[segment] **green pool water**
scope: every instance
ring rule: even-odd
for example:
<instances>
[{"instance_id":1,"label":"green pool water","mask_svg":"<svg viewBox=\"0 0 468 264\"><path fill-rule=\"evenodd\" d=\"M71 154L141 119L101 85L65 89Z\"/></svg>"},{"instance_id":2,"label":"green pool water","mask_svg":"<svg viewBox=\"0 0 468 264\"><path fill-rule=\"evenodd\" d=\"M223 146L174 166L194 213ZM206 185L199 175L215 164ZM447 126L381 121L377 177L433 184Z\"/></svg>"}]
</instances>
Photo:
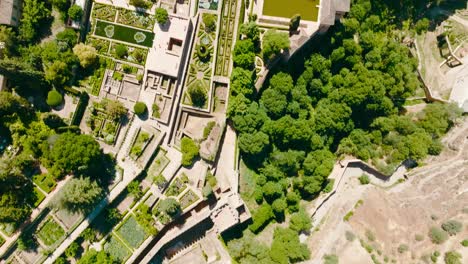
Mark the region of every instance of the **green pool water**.
<instances>
[{"instance_id":1,"label":"green pool water","mask_svg":"<svg viewBox=\"0 0 468 264\"><path fill-rule=\"evenodd\" d=\"M297 14L301 15L302 20L313 21L318 21L318 16L319 8L316 6L320 4L320 0L290 0L286 1L282 0L264 0L263 11L263 15L272 16L278 17L289 18Z\"/></svg>"}]
</instances>

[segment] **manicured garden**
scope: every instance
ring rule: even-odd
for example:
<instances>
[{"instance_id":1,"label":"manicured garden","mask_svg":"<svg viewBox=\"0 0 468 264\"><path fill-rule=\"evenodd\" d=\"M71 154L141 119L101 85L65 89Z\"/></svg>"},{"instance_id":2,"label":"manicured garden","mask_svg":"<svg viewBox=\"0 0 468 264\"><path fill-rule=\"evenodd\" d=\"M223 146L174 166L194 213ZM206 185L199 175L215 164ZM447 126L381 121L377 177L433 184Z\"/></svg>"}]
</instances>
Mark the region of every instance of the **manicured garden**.
<instances>
[{"instance_id":1,"label":"manicured garden","mask_svg":"<svg viewBox=\"0 0 468 264\"><path fill-rule=\"evenodd\" d=\"M65 234L65 232L61 226L51 218L40 228L36 235L46 246L51 246L58 242Z\"/></svg>"},{"instance_id":2,"label":"manicured garden","mask_svg":"<svg viewBox=\"0 0 468 264\"><path fill-rule=\"evenodd\" d=\"M131 247L136 248L144 241L147 236L143 228L139 225L134 216L129 216L131 217L127 218L117 231L118 235L123 238L124 241L128 243Z\"/></svg>"},{"instance_id":3,"label":"manicured garden","mask_svg":"<svg viewBox=\"0 0 468 264\"><path fill-rule=\"evenodd\" d=\"M36 200L35 199L34 205L35 207L39 206L40 203L45 199L45 195L35 186L34 188L34 192Z\"/></svg>"},{"instance_id":4,"label":"manicured garden","mask_svg":"<svg viewBox=\"0 0 468 264\"><path fill-rule=\"evenodd\" d=\"M284 1L276 0L265 0L263 6L263 15L279 17L290 18L297 14L300 14L303 20L313 21L317 21L318 19L319 8L317 7L320 3L320 0L298 0L290 1L286 5Z\"/></svg>"},{"instance_id":5,"label":"manicured garden","mask_svg":"<svg viewBox=\"0 0 468 264\"><path fill-rule=\"evenodd\" d=\"M5 243L5 239L1 236L0 237L0 246L1 246Z\"/></svg>"},{"instance_id":6,"label":"manicured garden","mask_svg":"<svg viewBox=\"0 0 468 264\"><path fill-rule=\"evenodd\" d=\"M135 160L139 158L144 151L146 146L150 142L154 135L144 131L145 130L140 129L136 137L130 150L130 156Z\"/></svg>"},{"instance_id":7,"label":"manicured garden","mask_svg":"<svg viewBox=\"0 0 468 264\"><path fill-rule=\"evenodd\" d=\"M213 14L201 13L202 18L198 25L197 35L194 48L191 55L191 59L186 82L186 88L183 99L183 104L190 105L201 108L206 108L208 104L208 95L210 94L211 78L214 60L214 45L216 36L217 22L217 16Z\"/></svg>"},{"instance_id":8,"label":"manicured garden","mask_svg":"<svg viewBox=\"0 0 468 264\"><path fill-rule=\"evenodd\" d=\"M105 243L104 248L105 252L106 252L112 256L117 260L123 263L130 255L131 253L130 251L116 236L112 235L109 240Z\"/></svg>"},{"instance_id":9,"label":"manicured garden","mask_svg":"<svg viewBox=\"0 0 468 264\"><path fill-rule=\"evenodd\" d=\"M221 21L219 39L217 49L217 55L216 62L215 75L228 76L229 72L231 54L234 36L234 30L236 21L236 17L237 1L233 0L229 0L227 1L223 1L222 17Z\"/></svg>"},{"instance_id":10,"label":"manicured garden","mask_svg":"<svg viewBox=\"0 0 468 264\"><path fill-rule=\"evenodd\" d=\"M166 155L166 151L162 149L159 149L154 161L148 170L148 174L150 177L154 177L160 175L164 169L169 163L170 161Z\"/></svg>"},{"instance_id":11,"label":"manicured garden","mask_svg":"<svg viewBox=\"0 0 468 264\"><path fill-rule=\"evenodd\" d=\"M168 188L166 192L166 196L173 196L177 197L180 194L187 188L187 184L189 181L189 180L186 174L182 174L182 175L174 179L174 180Z\"/></svg>"},{"instance_id":12,"label":"manicured garden","mask_svg":"<svg viewBox=\"0 0 468 264\"><path fill-rule=\"evenodd\" d=\"M132 10L124 9L120 9L119 8L118 13L117 23L124 24L122 25L127 25L140 28L147 30L153 30L155 24L155 20L154 17L148 14L141 12L136 12Z\"/></svg>"},{"instance_id":13,"label":"manicured garden","mask_svg":"<svg viewBox=\"0 0 468 264\"><path fill-rule=\"evenodd\" d=\"M119 131L121 118L126 114L127 110L119 101L104 100L100 102L95 102L92 107L90 107L89 115L86 119L86 123L91 130L94 137L103 141L107 144L113 145L115 142Z\"/></svg>"},{"instance_id":14,"label":"manicured garden","mask_svg":"<svg viewBox=\"0 0 468 264\"><path fill-rule=\"evenodd\" d=\"M111 23L105 21L97 20L96 22L94 34L98 36L104 37L116 40L144 46L148 47L152 47L154 38L154 33L146 31L144 31L129 27L117 24Z\"/></svg>"},{"instance_id":15,"label":"manicured garden","mask_svg":"<svg viewBox=\"0 0 468 264\"><path fill-rule=\"evenodd\" d=\"M181 208L184 209L188 207L200 199L197 194L196 194L191 190L190 189L182 195L179 200L180 202Z\"/></svg>"},{"instance_id":16,"label":"manicured garden","mask_svg":"<svg viewBox=\"0 0 468 264\"><path fill-rule=\"evenodd\" d=\"M99 19L114 22L117 13L117 9L115 7L98 3L94 3L92 14L94 14L92 16L95 20L96 18Z\"/></svg>"}]
</instances>

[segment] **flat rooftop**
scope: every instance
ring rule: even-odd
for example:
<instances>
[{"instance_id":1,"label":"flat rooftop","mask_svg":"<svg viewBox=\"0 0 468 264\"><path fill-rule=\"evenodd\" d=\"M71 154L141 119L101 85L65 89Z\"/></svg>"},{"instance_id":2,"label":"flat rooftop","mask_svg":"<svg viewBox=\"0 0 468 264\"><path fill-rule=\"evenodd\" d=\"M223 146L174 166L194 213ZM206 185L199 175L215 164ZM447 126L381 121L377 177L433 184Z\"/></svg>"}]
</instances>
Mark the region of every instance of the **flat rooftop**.
<instances>
[{"instance_id":1,"label":"flat rooftop","mask_svg":"<svg viewBox=\"0 0 468 264\"><path fill-rule=\"evenodd\" d=\"M146 70L178 78L179 68L182 62L184 48L186 44L190 22L188 18L184 18L170 15L169 22L163 26L156 24L154 28L155 37L152 48L149 49L149 51L146 63Z\"/></svg>"}]
</instances>

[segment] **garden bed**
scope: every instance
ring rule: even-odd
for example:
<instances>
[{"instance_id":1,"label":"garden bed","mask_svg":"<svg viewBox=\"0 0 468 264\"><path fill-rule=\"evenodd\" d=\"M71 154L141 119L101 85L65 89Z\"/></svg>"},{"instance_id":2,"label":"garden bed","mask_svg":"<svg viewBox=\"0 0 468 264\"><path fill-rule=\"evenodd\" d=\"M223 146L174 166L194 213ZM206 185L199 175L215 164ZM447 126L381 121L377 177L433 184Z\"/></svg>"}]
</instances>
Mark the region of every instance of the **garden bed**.
<instances>
[{"instance_id":1,"label":"garden bed","mask_svg":"<svg viewBox=\"0 0 468 264\"><path fill-rule=\"evenodd\" d=\"M47 246L52 246L58 242L60 242L61 238L65 236L65 232L61 226L52 218L50 218L40 229L36 234L37 237Z\"/></svg>"},{"instance_id":2,"label":"garden bed","mask_svg":"<svg viewBox=\"0 0 468 264\"><path fill-rule=\"evenodd\" d=\"M187 175L186 175L183 173L182 175L174 179L174 180L168 188L166 192L166 196L173 196L177 197L180 194L187 188L187 184L189 181Z\"/></svg>"},{"instance_id":3,"label":"garden bed","mask_svg":"<svg viewBox=\"0 0 468 264\"><path fill-rule=\"evenodd\" d=\"M136 137L130 150L130 156L135 160L139 158L143 153L146 147L152 139L153 135L149 133L144 131L140 128Z\"/></svg>"},{"instance_id":4,"label":"garden bed","mask_svg":"<svg viewBox=\"0 0 468 264\"><path fill-rule=\"evenodd\" d=\"M179 200L182 210L188 207L200 199L193 191L189 189L189 190L182 195Z\"/></svg>"},{"instance_id":5,"label":"garden bed","mask_svg":"<svg viewBox=\"0 0 468 264\"><path fill-rule=\"evenodd\" d=\"M127 25L140 28L147 30L153 30L155 24L155 20L154 17L148 14L141 12L136 12L132 10L124 9L119 9L119 13L118 17L117 22L124 25Z\"/></svg>"},{"instance_id":6,"label":"garden bed","mask_svg":"<svg viewBox=\"0 0 468 264\"><path fill-rule=\"evenodd\" d=\"M103 37L116 40L130 43L144 46L148 47L152 47L155 34L151 32L139 30L137 29L121 25L107 22L105 21L97 20L96 22L94 34Z\"/></svg>"},{"instance_id":7,"label":"garden bed","mask_svg":"<svg viewBox=\"0 0 468 264\"><path fill-rule=\"evenodd\" d=\"M43 174L33 175L33 182L40 188L47 193L49 193L55 188L56 184L56 182L53 177L49 174L45 174L47 173Z\"/></svg>"},{"instance_id":8,"label":"garden bed","mask_svg":"<svg viewBox=\"0 0 468 264\"><path fill-rule=\"evenodd\" d=\"M166 153L166 151L162 149L159 149L154 161L150 167L148 171L148 175L151 177L154 177L160 175L165 168L169 163L171 161L167 158Z\"/></svg>"},{"instance_id":9,"label":"garden bed","mask_svg":"<svg viewBox=\"0 0 468 264\"><path fill-rule=\"evenodd\" d=\"M106 242L104 246L104 250L109 254L116 260L120 261L122 264L129 257L131 253L130 251L116 236L112 235L109 240L109 241Z\"/></svg>"},{"instance_id":10,"label":"garden bed","mask_svg":"<svg viewBox=\"0 0 468 264\"><path fill-rule=\"evenodd\" d=\"M115 7L98 3L94 3L93 9L92 13L93 13L92 17L96 19L96 18L99 19L113 22L115 19L115 18L117 11Z\"/></svg>"},{"instance_id":11,"label":"garden bed","mask_svg":"<svg viewBox=\"0 0 468 264\"><path fill-rule=\"evenodd\" d=\"M129 245L134 248L138 248L139 245L144 241L147 236L144 230L138 223L133 215L128 218L125 221L119 228L117 231L118 235Z\"/></svg>"},{"instance_id":12,"label":"garden bed","mask_svg":"<svg viewBox=\"0 0 468 264\"><path fill-rule=\"evenodd\" d=\"M143 65L146 63L146 59L148 54L148 50L143 48L126 45L118 43L112 43L111 46L109 56L111 56L116 59L123 60L134 63L138 64ZM117 45L124 45L127 49L127 54L123 56L121 56L117 55L116 50Z\"/></svg>"}]
</instances>

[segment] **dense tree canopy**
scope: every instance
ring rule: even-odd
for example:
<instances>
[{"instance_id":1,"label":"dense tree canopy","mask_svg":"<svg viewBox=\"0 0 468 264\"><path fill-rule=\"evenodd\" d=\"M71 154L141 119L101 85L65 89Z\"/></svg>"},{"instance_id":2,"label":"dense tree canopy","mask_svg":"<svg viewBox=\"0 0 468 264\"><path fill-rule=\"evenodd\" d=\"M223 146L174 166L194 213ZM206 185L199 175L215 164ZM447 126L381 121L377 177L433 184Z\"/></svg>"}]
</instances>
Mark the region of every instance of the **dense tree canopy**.
<instances>
[{"instance_id":1,"label":"dense tree canopy","mask_svg":"<svg viewBox=\"0 0 468 264\"><path fill-rule=\"evenodd\" d=\"M73 178L61 189L60 194L58 198L57 205L59 208L64 209L71 212L85 212L90 209L103 194L102 188L98 185L96 181L93 181L89 178Z\"/></svg>"}]
</instances>

